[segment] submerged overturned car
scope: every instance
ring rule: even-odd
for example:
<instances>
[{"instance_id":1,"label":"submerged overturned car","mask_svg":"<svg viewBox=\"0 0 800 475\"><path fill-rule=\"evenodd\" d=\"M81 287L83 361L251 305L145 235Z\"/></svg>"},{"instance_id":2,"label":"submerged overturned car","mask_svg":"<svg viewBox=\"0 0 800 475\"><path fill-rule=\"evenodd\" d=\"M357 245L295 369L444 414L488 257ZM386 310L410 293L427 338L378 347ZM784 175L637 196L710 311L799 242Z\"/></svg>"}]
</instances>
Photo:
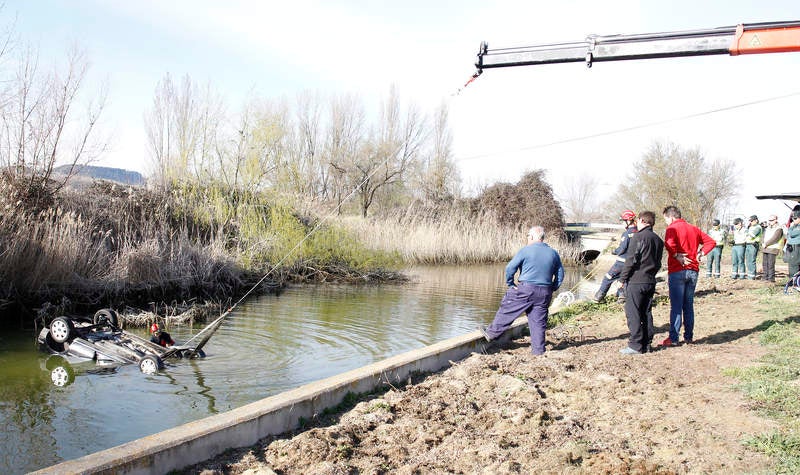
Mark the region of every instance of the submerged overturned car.
<instances>
[{"instance_id":1,"label":"submerged overturned car","mask_svg":"<svg viewBox=\"0 0 800 475\"><path fill-rule=\"evenodd\" d=\"M146 339L125 331L119 327L119 318L116 312L110 309L102 309L95 313L94 318L73 318L62 316L54 318L47 327L43 328L37 338L40 349L51 354L60 355L70 362L94 361L99 365L137 364L143 373L152 374L164 367L164 360L171 357L178 358L205 357L202 348L222 321L222 317L211 323L186 344L167 347L163 347ZM190 345L193 339L203 336L196 344Z\"/></svg>"}]
</instances>

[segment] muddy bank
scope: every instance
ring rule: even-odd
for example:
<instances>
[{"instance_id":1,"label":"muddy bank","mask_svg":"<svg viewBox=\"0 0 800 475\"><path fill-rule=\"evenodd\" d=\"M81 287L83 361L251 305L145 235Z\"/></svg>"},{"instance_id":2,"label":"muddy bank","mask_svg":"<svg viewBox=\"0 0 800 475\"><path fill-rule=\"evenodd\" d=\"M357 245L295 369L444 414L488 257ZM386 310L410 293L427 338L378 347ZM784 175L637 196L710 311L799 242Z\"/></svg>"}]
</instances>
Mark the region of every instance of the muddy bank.
<instances>
[{"instance_id":1,"label":"muddy bank","mask_svg":"<svg viewBox=\"0 0 800 475\"><path fill-rule=\"evenodd\" d=\"M583 341L558 341L552 333L548 338L548 351L544 357L530 357L527 337L457 362L448 370L357 400L344 412L322 417L296 433L266 439L256 446L237 450L188 469L184 473L500 473L733 473L770 471L772 461L743 445L744 438L772 430L776 424L753 413L742 395L731 387L735 382L720 371L727 367L749 365L765 351L758 343L759 325L769 319L780 320L798 316L768 316L759 312L758 298L797 299L797 295L769 294L764 282L700 279L697 301L696 343L636 356L621 356L618 350L626 345L627 331L621 306L614 304L600 311L586 311L575 320L584 335ZM668 306L663 298L654 310L657 342L667 337ZM661 285L658 293L667 294Z\"/></svg>"}]
</instances>

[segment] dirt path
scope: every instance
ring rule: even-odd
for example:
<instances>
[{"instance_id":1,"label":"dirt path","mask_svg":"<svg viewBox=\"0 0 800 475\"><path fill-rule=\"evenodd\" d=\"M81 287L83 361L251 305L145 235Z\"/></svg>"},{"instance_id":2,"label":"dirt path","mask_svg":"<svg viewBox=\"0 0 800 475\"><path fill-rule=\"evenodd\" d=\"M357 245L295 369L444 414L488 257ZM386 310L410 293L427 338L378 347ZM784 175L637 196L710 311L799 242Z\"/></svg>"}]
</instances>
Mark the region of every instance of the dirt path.
<instances>
[{"instance_id":1,"label":"dirt path","mask_svg":"<svg viewBox=\"0 0 800 475\"><path fill-rule=\"evenodd\" d=\"M702 280L698 287L696 343L634 356L621 356L618 350L626 345L627 331L621 307L578 319L585 341L550 344L544 357L531 357L527 338L472 356L417 383L366 399L350 410L315 427L283 438L271 438L252 448L232 452L189 469L186 473L285 473L290 474L395 473L732 473L770 471L770 459L743 446L744 438L773 429L773 423L749 411L742 395L731 388L734 381L721 373L722 368L748 365L765 351L758 343L758 325L768 318L758 312L756 298L745 289L767 286L763 282ZM667 336L668 307L665 303L654 308L657 343Z\"/></svg>"}]
</instances>

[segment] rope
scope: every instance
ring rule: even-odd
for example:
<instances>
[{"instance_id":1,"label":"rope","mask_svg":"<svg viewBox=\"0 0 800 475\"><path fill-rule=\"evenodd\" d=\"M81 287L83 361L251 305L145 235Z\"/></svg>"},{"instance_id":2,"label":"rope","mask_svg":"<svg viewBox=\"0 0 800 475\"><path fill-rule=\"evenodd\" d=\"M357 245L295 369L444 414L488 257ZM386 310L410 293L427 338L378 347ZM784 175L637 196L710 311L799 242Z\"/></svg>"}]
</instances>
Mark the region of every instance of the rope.
<instances>
[{"instance_id":1,"label":"rope","mask_svg":"<svg viewBox=\"0 0 800 475\"><path fill-rule=\"evenodd\" d=\"M459 95L463 89L464 89L468 86L476 79L482 74L482 70L477 70L466 83L453 94L451 95Z\"/></svg>"}]
</instances>

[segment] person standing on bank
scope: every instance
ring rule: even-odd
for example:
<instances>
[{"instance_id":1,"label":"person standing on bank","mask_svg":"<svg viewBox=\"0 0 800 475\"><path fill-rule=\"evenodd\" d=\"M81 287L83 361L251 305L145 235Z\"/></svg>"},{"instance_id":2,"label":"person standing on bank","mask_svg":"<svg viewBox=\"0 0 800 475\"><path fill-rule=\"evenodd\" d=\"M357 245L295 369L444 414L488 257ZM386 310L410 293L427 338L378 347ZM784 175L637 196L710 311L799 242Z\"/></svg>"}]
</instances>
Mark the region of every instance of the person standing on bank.
<instances>
[{"instance_id":1,"label":"person standing on bank","mask_svg":"<svg viewBox=\"0 0 800 475\"><path fill-rule=\"evenodd\" d=\"M800 269L800 209L794 209L791 214L791 223L787 231L786 242L785 256L784 258L788 265L788 270L789 278L793 277Z\"/></svg>"},{"instance_id":2,"label":"person standing on bank","mask_svg":"<svg viewBox=\"0 0 800 475\"><path fill-rule=\"evenodd\" d=\"M613 255L617 256L614 262L602 280L599 289L590 300L596 303L603 301L613 282L617 280L626 260L628 253L630 239L637 230L636 225L636 216L634 212L630 210L626 210L621 213L620 220L625 222L626 229L621 233L619 246L611 252ZM619 301L624 300L624 293L621 286L616 295Z\"/></svg>"},{"instance_id":3,"label":"person standing on bank","mask_svg":"<svg viewBox=\"0 0 800 475\"><path fill-rule=\"evenodd\" d=\"M630 335L628 345L619 351L623 354L639 354L648 352L654 335L653 320L651 306L656 284L656 274L660 269L664 246L664 241L651 229L655 222L655 214L651 211L644 211L639 214L637 222L638 231L633 235L629 244L631 250L619 277L626 289L625 312Z\"/></svg>"},{"instance_id":4,"label":"person standing on bank","mask_svg":"<svg viewBox=\"0 0 800 475\"><path fill-rule=\"evenodd\" d=\"M662 342L662 346L668 347L677 344L683 320L684 330L684 342L693 343L694 312L693 301L698 275L700 258L716 246L716 242L701 230L682 219L680 210L675 206L669 206L664 209L663 214L667 228L665 233L664 246L668 253L668 284L670 303L670 324L669 337Z\"/></svg>"},{"instance_id":5,"label":"person standing on bank","mask_svg":"<svg viewBox=\"0 0 800 475\"><path fill-rule=\"evenodd\" d=\"M733 244L731 254L732 264L731 279L746 279L745 258L745 248L747 236L747 229L743 224L743 219L736 217L733 222Z\"/></svg>"},{"instance_id":6,"label":"person standing on bank","mask_svg":"<svg viewBox=\"0 0 800 475\"><path fill-rule=\"evenodd\" d=\"M545 333L549 308L553 294L562 284L564 277L564 268L557 252L544 243L545 231L542 226L533 226L528 233L528 244L514 256L505 268L505 278L508 288L502 300L491 325L480 330L487 341L491 341L502 335L521 314L526 313L531 337L531 353L538 356L545 352ZM519 275L515 283L515 275L519 270Z\"/></svg>"},{"instance_id":7,"label":"person standing on bank","mask_svg":"<svg viewBox=\"0 0 800 475\"><path fill-rule=\"evenodd\" d=\"M753 280L756 279L757 273L757 258L758 252L762 238L763 230L756 215L752 215L747 230L747 235L745 243L745 263L747 270L747 279Z\"/></svg>"},{"instance_id":8,"label":"person standing on bank","mask_svg":"<svg viewBox=\"0 0 800 475\"><path fill-rule=\"evenodd\" d=\"M762 263L764 276L764 280L771 282L775 282L775 268L776 258L782 247L783 228L778 222L777 215L769 215L766 229L764 231L764 237Z\"/></svg>"},{"instance_id":9,"label":"person standing on bank","mask_svg":"<svg viewBox=\"0 0 800 475\"><path fill-rule=\"evenodd\" d=\"M714 219L712 222L712 226L709 230L708 235L716 241L716 247L708 254L707 265L707 277L713 277L717 278L721 277L721 257L724 246L727 239L727 230L720 228L720 219Z\"/></svg>"}]
</instances>

